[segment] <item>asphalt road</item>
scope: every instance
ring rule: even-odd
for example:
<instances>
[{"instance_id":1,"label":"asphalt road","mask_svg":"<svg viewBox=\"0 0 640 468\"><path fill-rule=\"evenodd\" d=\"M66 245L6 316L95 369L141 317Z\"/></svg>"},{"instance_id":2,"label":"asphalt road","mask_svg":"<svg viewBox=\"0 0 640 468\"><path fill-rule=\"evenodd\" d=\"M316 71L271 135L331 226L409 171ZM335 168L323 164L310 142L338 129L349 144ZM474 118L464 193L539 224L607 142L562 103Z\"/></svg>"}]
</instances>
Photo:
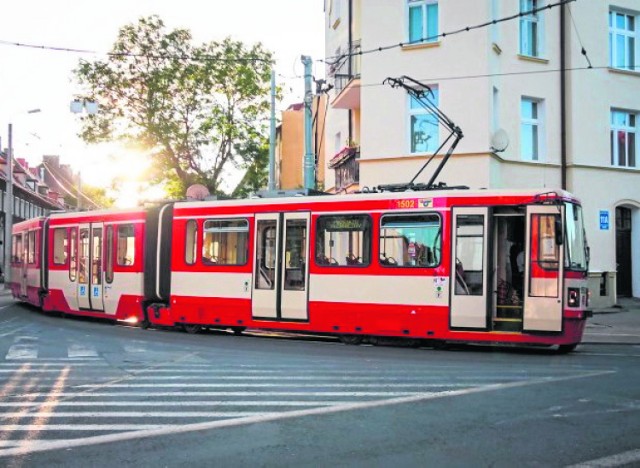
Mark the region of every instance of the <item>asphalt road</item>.
<instances>
[{"instance_id":1,"label":"asphalt road","mask_svg":"<svg viewBox=\"0 0 640 468\"><path fill-rule=\"evenodd\" d=\"M640 345L583 345L573 354L563 356L547 351L462 347L447 351L385 346L346 346L332 340L295 340L278 337L235 336L217 331L194 336L179 332L146 330L100 322L47 316L2 297L0 301L0 466L300 466L568 466L591 461L591 466L640 465Z\"/></svg>"}]
</instances>

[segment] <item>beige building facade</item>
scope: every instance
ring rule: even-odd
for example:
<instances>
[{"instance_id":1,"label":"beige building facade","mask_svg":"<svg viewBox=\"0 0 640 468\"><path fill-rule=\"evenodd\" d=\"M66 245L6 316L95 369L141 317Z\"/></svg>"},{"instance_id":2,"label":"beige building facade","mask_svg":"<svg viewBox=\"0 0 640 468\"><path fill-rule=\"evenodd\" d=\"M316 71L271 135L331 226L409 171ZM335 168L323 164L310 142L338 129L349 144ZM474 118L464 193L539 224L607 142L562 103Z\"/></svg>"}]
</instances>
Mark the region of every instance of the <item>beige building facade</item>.
<instances>
[{"instance_id":1,"label":"beige building facade","mask_svg":"<svg viewBox=\"0 0 640 468\"><path fill-rule=\"evenodd\" d=\"M432 99L462 130L465 135L438 180L472 188L566 188L583 202L587 235L591 246L590 283L594 306L612 305L618 295L640 297L640 54L640 3L636 0L592 0L575 2L538 11L531 11L557 2L549 0L327 0L325 4L327 75L335 87L330 97L325 136L328 148L325 186L329 191L338 192L409 181L448 134L401 90L382 84L386 77L410 76L432 87ZM523 12L518 18L458 34L443 34ZM352 181L339 172L351 160L356 167ZM416 182L427 182L441 154ZM354 147L352 159L341 157L345 147ZM583 47L592 66L582 53Z\"/></svg>"},{"instance_id":2,"label":"beige building facade","mask_svg":"<svg viewBox=\"0 0 640 468\"><path fill-rule=\"evenodd\" d=\"M304 144L304 104L291 104L286 110L281 113L281 122L276 131L276 182L277 188L283 190L297 189L304 187L303 159L305 151ZM318 95L313 98L312 111L313 121L312 130L312 151L316 156L316 179L317 185L321 190L325 174L325 155L326 151L323 128L326 123L327 95Z\"/></svg>"}]
</instances>

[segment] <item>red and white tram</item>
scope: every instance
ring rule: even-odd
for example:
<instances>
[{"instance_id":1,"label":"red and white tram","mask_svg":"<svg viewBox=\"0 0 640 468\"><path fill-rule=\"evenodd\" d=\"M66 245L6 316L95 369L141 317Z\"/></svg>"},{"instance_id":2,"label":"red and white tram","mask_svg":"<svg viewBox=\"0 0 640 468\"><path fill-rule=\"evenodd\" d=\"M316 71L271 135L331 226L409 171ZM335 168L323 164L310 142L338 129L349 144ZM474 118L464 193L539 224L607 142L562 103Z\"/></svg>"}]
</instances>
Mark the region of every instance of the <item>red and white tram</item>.
<instances>
[{"instance_id":1,"label":"red and white tram","mask_svg":"<svg viewBox=\"0 0 640 468\"><path fill-rule=\"evenodd\" d=\"M579 201L563 191L470 191L438 190L421 192L388 192L330 196L298 196L161 204L148 210L58 214L14 225L13 295L50 311L133 320L157 326L180 326L192 331L200 327L273 329L338 335L355 344L365 337L401 337L447 342L470 342L557 345L567 352L581 341L588 312L587 269L588 256Z\"/></svg>"}]
</instances>

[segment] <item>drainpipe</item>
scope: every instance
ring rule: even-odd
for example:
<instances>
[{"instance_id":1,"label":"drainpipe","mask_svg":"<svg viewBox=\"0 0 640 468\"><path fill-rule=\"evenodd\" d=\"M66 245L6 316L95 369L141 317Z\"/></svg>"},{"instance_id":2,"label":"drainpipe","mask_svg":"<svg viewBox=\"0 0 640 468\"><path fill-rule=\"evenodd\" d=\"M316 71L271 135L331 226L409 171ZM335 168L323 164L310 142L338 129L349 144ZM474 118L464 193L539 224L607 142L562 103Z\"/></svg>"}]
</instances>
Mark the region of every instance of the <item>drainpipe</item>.
<instances>
[{"instance_id":1,"label":"drainpipe","mask_svg":"<svg viewBox=\"0 0 640 468\"><path fill-rule=\"evenodd\" d=\"M349 54L348 61L348 70L349 78L352 79L353 77L353 56L351 55L352 51L353 33L353 0L348 0L348 48ZM349 145L353 139L352 121L353 117L351 108L348 111L348 139L347 141Z\"/></svg>"},{"instance_id":2,"label":"drainpipe","mask_svg":"<svg viewBox=\"0 0 640 468\"><path fill-rule=\"evenodd\" d=\"M566 121L567 117L566 113L566 71L565 22L565 11L566 5L563 3L560 7L560 90L561 124L561 188L566 191L567 187L567 152Z\"/></svg>"}]
</instances>

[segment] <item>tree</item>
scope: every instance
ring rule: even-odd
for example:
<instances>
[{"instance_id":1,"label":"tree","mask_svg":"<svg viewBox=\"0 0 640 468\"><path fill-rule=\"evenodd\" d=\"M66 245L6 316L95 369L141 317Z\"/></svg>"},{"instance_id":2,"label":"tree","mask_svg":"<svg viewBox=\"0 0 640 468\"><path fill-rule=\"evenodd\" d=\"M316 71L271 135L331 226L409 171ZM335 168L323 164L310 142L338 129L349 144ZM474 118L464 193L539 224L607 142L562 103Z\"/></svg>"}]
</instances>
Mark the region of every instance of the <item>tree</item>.
<instances>
[{"instance_id":1,"label":"tree","mask_svg":"<svg viewBox=\"0 0 640 468\"><path fill-rule=\"evenodd\" d=\"M258 146L253 142L246 143L237 148L238 154L245 155L255 155L247 166L244 176L232 193L233 198L238 198L245 197L260 190L265 188L268 184L268 174L269 152L268 141L265 140L262 144Z\"/></svg>"},{"instance_id":2,"label":"tree","mask_svg":"<svg viewBox=\"0 0 640 468\"><path fill-rule=\"evenodd\" d=\"M165 182L172 197L183 196L187 187L194 183L202 183L213 193L220 192L220 181L224 168L231 164L237 167L251 167L258 153L246 149L258 150L265 142L272 55L258 43L249 47L228 37L222 41L193 46L190 32L183 29L167 31L160 17L152 16L121 28L111 53L105 61L81 61L74 74L83 90L83 98L97 102L100 110L97 114L82 117L81 137L87 142L102 142L117 139L135 143L145 148L153 158L152 182Z\"/></svg>"}]
</instances>

